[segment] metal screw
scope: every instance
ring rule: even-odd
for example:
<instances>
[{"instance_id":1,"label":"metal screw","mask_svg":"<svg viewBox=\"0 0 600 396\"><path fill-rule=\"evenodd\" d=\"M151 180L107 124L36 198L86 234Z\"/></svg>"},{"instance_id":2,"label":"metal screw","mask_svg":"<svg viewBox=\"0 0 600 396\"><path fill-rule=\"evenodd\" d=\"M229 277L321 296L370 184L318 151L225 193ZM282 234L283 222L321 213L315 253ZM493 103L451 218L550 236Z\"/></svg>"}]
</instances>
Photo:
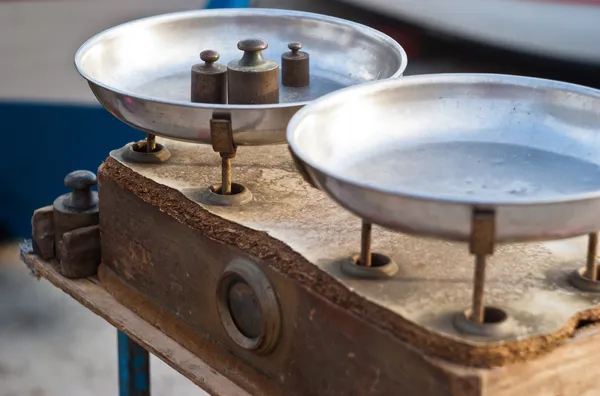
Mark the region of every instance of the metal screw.
<instances>
[{"instance_id":1,"label":"metal screw","mask_svg":"<svg viewBox=\"0 0 600 396\"><path fill-rule=\"evenodd\" d=\"M64 182L65 185L73 190L70 196L70 199L68 205L71 209L82 211L88 210L97 204L97 199L90 188L97 184L97 178L95 174L89 171L83 170L79 170L70 173L65 177Z\"/></svg>"}]
</instances>

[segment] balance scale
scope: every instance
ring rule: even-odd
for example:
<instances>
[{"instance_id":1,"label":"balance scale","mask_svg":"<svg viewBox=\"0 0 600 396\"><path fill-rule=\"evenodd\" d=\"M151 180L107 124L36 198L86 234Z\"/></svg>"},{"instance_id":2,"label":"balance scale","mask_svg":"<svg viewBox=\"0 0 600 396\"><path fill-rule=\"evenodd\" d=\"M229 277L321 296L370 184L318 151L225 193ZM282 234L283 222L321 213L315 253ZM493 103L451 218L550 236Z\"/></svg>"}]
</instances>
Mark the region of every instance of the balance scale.
<instances>
[{"instance_id":1,"label":"balance scale","mask_svg":"<svg viewBox=\"0 0 600 396\"><path fill-rule=\"evenodd\" d=\"M600 331L594 323L600 318L597 249L600 224L600 91L566 83L509 75L449 74L401 77L408 63L403 47L380 32L355 23L316 14L277 10L239 9L182 12L143 19L108 29L83 44L74 62L100 103L118 119L146 133L146 139L112 151L97 172L75 171L64 180L73 191L34 213L32 243L23 243L22 256L36 274L45 277L213 395L265 395L578 396L598 394Z\"/></svg>"}]
</instances>

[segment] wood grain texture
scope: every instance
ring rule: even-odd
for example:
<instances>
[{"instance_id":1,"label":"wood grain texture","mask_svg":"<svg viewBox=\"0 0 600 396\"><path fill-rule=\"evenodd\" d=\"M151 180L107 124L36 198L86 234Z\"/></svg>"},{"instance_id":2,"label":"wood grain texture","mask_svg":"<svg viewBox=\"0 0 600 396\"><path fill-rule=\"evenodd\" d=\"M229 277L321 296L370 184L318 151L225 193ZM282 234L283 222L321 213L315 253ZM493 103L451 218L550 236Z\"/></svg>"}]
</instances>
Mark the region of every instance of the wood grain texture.
<instances>
[{"instance_id":1,"label":"wood grain texture","mask_svg":"<svg viewBox=\"0 0 600 396\"><path fill-rule=\"evenodd\" d=\"M284 146L246 147L235 157L235 179L250 189L255 197L252 202L239 208L210 206L197 202L202 190L217 178L218 156L208 147L164 140L173 155L167 164L150 166L132 164L120 157L120 150L114 150L99 171L100 191L102 196L102 180L109 180L138 197L145 207L160 211L185 226L181 232L197 235L240 250L341 308L427 354L460 364L477 367L497 367L540 357L568 341L580 321L600 320L600 296L576 291L566 280L572 271L581 266L585 256L585 241L575 240L500 246L491 258L486 285L486 303L506 310L513 323L511 334L484 339L459 332L452 324L453 315L466 309L470 305L473 276L473 260L465 245L395 233L375 226L373 232L373 250L388 255L399 264L400 270L393 278L379 281L366 281L348 276L340 270L340 264L359 248L361 222L321 192L308 186L295 171L288 152ZM127 281L139 285L145 282L161 282L156 267L129 271ZM174 289L161 292L147 286L142 292L159 302L175 294ZM106 222L119 232L119 223L132 215L122 211L120 215ZM165 232L163 239L153 239L155 244L170 245L174 234ZM116 211L116 205L108 202L103 209L106 216ZM127 238L137 241L136 227L128 226ZM168 266L176 265L172 258L165 257ZM174 275L175 284L181 280L181 275ZM110 244L117 243L124 238L115 238ZM145 208L138 213L143 217Z\"/></svg>"},{"instance_id":2,"label":"wood grain texture","mask_svg":"<svg viewBox=\"0 0 600 396\"><path fill-rule=\"evenodd\" d=\"M450 363L434 358L424 358L435 369L434 373L422 371L414 381L437 382L436 378L448 378L447 393L415 393L402 388L387 394L412 396L449 394L455 396L593 396L600 394L600 356L597 352L600 348L600 326L590 325L579 330L567 343L541 358L494 369L475 369ZM162 332L116 301L98 282L97 278L70 280L60 275L51 265L32 253L30 244L23 244L21 256L35 276L44 278L120 330L193 382L215 396L250 396L248 392L242 390L193 353L171 339ZM412 365L411 357L397 356L406 365ZM359 389L356 394L367 395L366 389ZM276 393L259 393L263 396L271 396ZM320 368L328 367L325 362Z\"/></svg>"},{"instance_id":3,"label":"wood grain texture","mask_svg":"<svg viewBox=\"0 0 600 396\"><path fill-rule=\"evenodd\" d=\"M463 377L449 375L427 361L421 352L344 308L332 303L313 291L235 246L212 240L155 207L147 205L136 195L104 177L101 172L101 217L103 265L99 274L101 283L115 298L204 360L253 395L292 396L314 395L329 396L391 396L401 389L409 395L430 396L458 396L453 387L453 383L461 383ZM269 355L259 355L239 347L227 336L216 310L217 282L224 268L234 259L253 262L268 277L278 297L282 317L281 336L275 349Z\"/></svg>"},{"instance_id":4,"label":"wood grain texture","mask_svg":"<svg viewBox=\"0 0 600 396\"><path fill-rule=\"evenodd\" d=\"M59 274L52 266L35 255L25 245L22 249L21 257L36 276L46 279L81 304L104 319L116 328L126 333L129 337L200 387L215 396L249 396L249 394L234 384L207 364L201 359L182 347L173 340L119 303L108 293L104 290L95 277L75 280L66 278Z\"/></svg>"}]
</instances>

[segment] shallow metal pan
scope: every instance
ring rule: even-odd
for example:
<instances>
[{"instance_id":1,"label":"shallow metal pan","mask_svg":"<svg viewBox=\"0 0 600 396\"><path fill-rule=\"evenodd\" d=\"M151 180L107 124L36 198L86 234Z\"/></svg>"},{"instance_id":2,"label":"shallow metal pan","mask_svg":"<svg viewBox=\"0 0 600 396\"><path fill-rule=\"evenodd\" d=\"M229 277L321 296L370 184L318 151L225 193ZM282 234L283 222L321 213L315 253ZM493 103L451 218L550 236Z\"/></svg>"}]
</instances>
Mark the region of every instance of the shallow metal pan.
<instances>
[{"instance_id":1,"label":"shallow metal pan","mask_svg":"<svg viewBox=\"0 0 600 396\"><path fill-rule=\"evenodd\" d=\"M311 180L340 204L360 217L394 230L463 241L469 241L473 209L493 210L496 214L496 240L500 242L556 239L585 234L600 229L600 91L576 85L540 79L502 75L447 74L410 77L366 84L345 89L319 99L296 114L288 125L287 136L290 147Z\"/></svg>"},{"instance_id":2,"label":"shallow metal pan","mask_svg":"<svg viewBox=\"0 0 600 396\"><path fill-rule=\"evenodd\" d=\"M366 26L327 16L296 11L261 9L219 9L181 12L142 19L111 28L88 40L77 52L75 62L78 71L88 82L99 102L117 118L143 131L174 139L210 144L209 122L214 111L230 110L234 138L236 145L259 145L285 142L285 127L295 112L310 101L338 89L368 81L400 76L407 65L406 54L400 45L387 36ZM287 42L300 41L311 57L311 83L309 87L299 88L281 87L280 103L275 105L215 105L190 103L190 66L201 61L197 58L202 50L213 49L221 54L220 64L240 58L242 54L237 48L238 40L257 37L267 40L269 47L264 53L266 57L279 62L282 53L287 51Z\"/></svg>"}]
</instances>

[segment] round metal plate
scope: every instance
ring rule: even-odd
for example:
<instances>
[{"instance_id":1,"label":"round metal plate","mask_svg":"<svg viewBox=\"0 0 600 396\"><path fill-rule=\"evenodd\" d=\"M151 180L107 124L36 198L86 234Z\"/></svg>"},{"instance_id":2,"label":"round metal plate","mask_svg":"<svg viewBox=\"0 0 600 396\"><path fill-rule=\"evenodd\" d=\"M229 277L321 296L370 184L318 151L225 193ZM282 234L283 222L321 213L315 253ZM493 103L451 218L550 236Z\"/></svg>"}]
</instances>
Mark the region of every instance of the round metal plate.
<instances>
[{"instance_id":1,"label":"round metal plate","mask_svg":"<svg viewBox=\"0 0 600 396\"><path fill-rule=\"evenodd\" d=\"M532 78L500 75L449 74L409 77L348 88L319 99L296 114L289 124L287 135L290 147L314 183L344 207L367 220L398 231L466 241L470 238L473 208L490 209L496 211L496 237L499 242L558 239L594 232L600 229L600 91L576 85Z\"/></svg>"},{"instance_id":2,"label":"round metal plate","mask_svg":"<svg viewBox=\"0 0 600 396\"><path fill-rule=\"evenodd\" d=\"M261 9L221 9L183 12L147 18L113 27L88 40L77 52L75 62L78 71L88 82L99 102L117 118L143 131L178 140L210 144L209 122L214 111L230 111L234 138L236 145L258 145L284 143L286 126L292 116L305 104L323 95L345 87L369 81L400 76L408 64L406 55L401 46L388 36L366 26L327 16L296 11ZM299 88L280 87L280 103L272 105L221 105L190 103L191 66L200 62L199 53L207 49L217 50L221 56L219 62L223 64L241 58L242 53L236 46L241 39L258 37L267 41L269 48L263 52L266 58L280 62L282 54L288 50L288 42L300 41L311 58L311 85Z\"/></svg>"}]
</instances>

